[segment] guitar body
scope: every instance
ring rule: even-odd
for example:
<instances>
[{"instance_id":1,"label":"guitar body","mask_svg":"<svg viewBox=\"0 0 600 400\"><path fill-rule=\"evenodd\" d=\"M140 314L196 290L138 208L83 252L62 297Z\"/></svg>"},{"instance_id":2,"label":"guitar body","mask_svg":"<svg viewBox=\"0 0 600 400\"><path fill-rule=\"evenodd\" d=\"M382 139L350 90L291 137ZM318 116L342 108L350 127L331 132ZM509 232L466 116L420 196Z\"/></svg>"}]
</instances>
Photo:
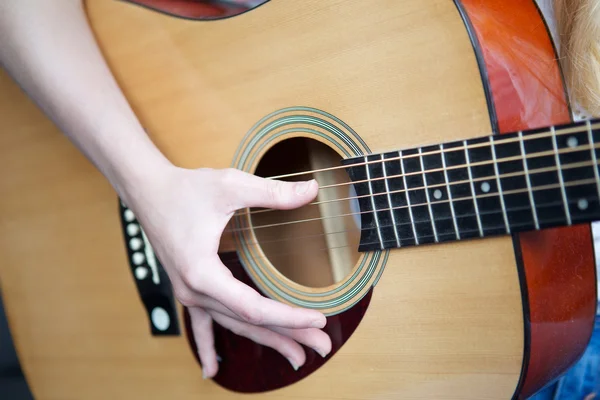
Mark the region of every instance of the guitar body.
<instances>
[{"instance_id":1,"label":"guitar body","mask_svg":"<svg viewBox=\"0 0 600 400\"><path fill-rule=\"evenodd\" d=\"M277 246L285 262L268 245L269 233L252 232L252 240L264 243L263 250L241 248L245 237L224 236L221 257L237 277L279 301L318 308L326 313L335 351L324 360L307 348L307 363L296 372L274 352L215 326L217 351L222 359L218 377L203 381L184 310L177 309L178 333L153 335L131 271L123 222L114 191L92 165L63 137L4 74L0 78L0 107L4 114L0 136L0 165L6 172L0 182L0 278L10 324L26 377L37 399L95 399L122 398L233 399L244 393L251 399L497 399L526 398L567 370L582 354L591 335L596 303L595 261L589 224L497 237L358 254L353 236L344 236L347 251L335 253L330 244L297 241ZM292 165L320 168L350 157L571 122L571 114L551 39L534 1L512 0L293 1L273 0L250 10L236 9L219 20L199 20L198 2L179 1L176 9L164 9L169 2L143 2L146 7L115 1L89 1L86 5L89 18L105 56L150 137L171 161L183 167L238 168L268 176L291 171ZM301 227L273 232L275 238L308 233ZM319 207L320 214L339 214L343 208ZM257 216L253 223L268 223L268 217ZM335 174L323 174L323 180L340 178ZM314 229L337 229L324 223ZM251 259L257 250L262 261Z\"/></svg>"}]
</instances>

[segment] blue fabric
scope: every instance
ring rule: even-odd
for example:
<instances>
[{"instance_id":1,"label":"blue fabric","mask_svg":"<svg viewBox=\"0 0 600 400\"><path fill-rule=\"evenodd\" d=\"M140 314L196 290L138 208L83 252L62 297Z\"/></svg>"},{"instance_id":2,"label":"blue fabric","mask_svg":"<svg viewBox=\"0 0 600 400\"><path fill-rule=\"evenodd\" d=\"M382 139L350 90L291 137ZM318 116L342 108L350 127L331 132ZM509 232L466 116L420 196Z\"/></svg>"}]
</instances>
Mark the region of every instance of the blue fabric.
<instances>
[{"instance_id":1,"label":"blue fabric","mask_svg":"<svg viewBox=\"0 0 600 400\"><path fill-rule=\"evenodd\" d=\"M529 399L531 400L584 400L588 396L595 394L594 398L600 400L600 314L596 319L594 331L589 345L579 362L572 367L568 372L555 383Z\"/></svg>"}]
</instances>

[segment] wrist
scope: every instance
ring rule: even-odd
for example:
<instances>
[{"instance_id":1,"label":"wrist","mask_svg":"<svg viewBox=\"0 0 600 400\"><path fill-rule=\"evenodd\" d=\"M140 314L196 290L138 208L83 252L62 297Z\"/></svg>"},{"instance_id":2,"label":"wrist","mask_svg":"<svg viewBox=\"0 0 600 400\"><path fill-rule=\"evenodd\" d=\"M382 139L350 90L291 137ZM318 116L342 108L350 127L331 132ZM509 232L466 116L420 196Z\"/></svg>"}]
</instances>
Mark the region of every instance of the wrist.
<instances>
[{"instance_id":1,"label":"wrist","mask_svg":"<svg viewBox=\"0 0 600 400\"><path fill-rule=\"evenodd\" d=\"M159 151L154 146L146 149L137 149L120 162L112 163L111 172L106 174L109 181L123 201L127 204L133 206L142 199L147 198L154 195L161 190L161 182L164 182L166 178L176 167ZM135 158L130 155L135 153Z\"/></svg>"}]
</instances>

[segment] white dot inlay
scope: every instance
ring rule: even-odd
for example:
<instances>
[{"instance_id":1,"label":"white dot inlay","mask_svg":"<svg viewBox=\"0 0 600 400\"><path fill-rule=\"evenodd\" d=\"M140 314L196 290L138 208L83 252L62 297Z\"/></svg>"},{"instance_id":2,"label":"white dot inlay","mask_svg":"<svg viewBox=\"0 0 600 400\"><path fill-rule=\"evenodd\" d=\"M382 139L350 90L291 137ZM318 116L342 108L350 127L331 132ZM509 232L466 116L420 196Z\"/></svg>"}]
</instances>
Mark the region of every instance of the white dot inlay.
<instances>
[{"instance_id":1,"label":"white dot inlay","mask_svg":"<svg viewBox=\"0 0 600 400\"><path fill-rule=\"evenodd\" d=\"M567 143L568 147L573 148L578 146L578 141L576 137L575 136L571 136L567 139Z\"/></svg>"},{"instance_id":2,"label":"white dot inlay","mask_svg":"<svg viewBox=\"0 0 600 400\"><path fill-rule=\"evenodd\" d=\"M132 210L128 209L124 211L124 217L127 222L130 222L134 220L135 216Z\"/></svg>"},{"instance_id":3,"label":"white dot inlay","mask_svg":"<svg viewBox=\"0 0 600 400\"><path fill-rule=\"evenodd\" d=\"M137 252L132 255L132 260L135 265L139 265L143 263L145 260L144 254L140 252Z\"/></svg>"},{"instance_id":4,"label":"white dot inlay","mask_svg":"<svg viewBox=\"0 0 600 400\"><path fill-rule=\"evenodd\" d=\"M140 230L139 224L131 223L127 225L127 232L130 236L134 236L138 234Z\"/></svg>"},{"instance_id":5,"label":"white dot inlay","mask_svg":"<svg viewBox=\"0 0 600 400\"><path fill-rule=\"evenodd\" d=\"M170 325L170 318L168 314L162 307L157 307L152 310L151 315L151 319L153 324L158 330L163 331L167 330Z\"/></svg>"},{"instance_id":6,"label":"white dot inlay","mask_svg":"<svg viewBox=\"0 0 600 400\"><path fill-rule=\"evenodd\" d=\"M482 192L487 193L491 190L491 187L489 183L488 182L484 182L481 184L481 188Z\"/></svg>"},{"instance_id":7,"label":"white dot inlay","mask_svg":"<svg viewBox=\"0 0 600 400\"><path fill-rule=\"evenodd\" d=\"M135 275L138 280L142 280L146 278L148 276L149 272L147 268L145 267L137 267L135 270Z\"/></svg>"},{"instance_id":8,"label":"white dot inlay","mask_svg":"<svg viewBox=\"0 0 600 400\"><path fill-rule=\"evenodd\" d=\"M143 242L140 238L135 237L131 239L129 243L130 248L135 251L139 250L142 246Z\"/></svg>"},{"instance_id":9,"label":"white dot inlay","mask_svg":"<svg viewBox=\"0 0 600 400\"><path fill-rule=\"evenodd\" d=\"M577 205L580 210L585 210L588 208L589 204L587 200L588 199L583 198L581 199L579 199Z\"/></svg>"},{"instance_id":10,"label":"white dot inlay","mask_svg":"<svg viewBox=\"0 0 600 400\"><path fill-rule=\"evenodd\" d=\"M433 193L434 198L438 200L442 198L443 196L443 194L441 190L440 189L436 189Z\"/></svg>"}]
</instances>

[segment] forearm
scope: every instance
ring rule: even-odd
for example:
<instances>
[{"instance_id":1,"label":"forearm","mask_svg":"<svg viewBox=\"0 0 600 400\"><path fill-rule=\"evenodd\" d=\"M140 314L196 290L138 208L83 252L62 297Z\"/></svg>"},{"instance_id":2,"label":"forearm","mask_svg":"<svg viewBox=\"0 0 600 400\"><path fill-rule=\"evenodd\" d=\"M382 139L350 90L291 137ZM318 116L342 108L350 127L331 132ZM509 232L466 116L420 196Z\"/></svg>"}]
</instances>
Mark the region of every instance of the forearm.
<instances>
[{"instance_id":1,"label":"forearm","mask_svg":"<svg viewBox=\"0 0 600 400\"><path fill-rule=\"evenodd\" d=\"M127 192L138 189L150 183L150 176L157 170L170 165L147 136L111 74L96 43L86 19L81 1L73 0L40 1L32 0L3 0L0 4L0 63L47 115L96 166L107 178L120 195L127 197Z\"/></svg>"}]
</instances>

